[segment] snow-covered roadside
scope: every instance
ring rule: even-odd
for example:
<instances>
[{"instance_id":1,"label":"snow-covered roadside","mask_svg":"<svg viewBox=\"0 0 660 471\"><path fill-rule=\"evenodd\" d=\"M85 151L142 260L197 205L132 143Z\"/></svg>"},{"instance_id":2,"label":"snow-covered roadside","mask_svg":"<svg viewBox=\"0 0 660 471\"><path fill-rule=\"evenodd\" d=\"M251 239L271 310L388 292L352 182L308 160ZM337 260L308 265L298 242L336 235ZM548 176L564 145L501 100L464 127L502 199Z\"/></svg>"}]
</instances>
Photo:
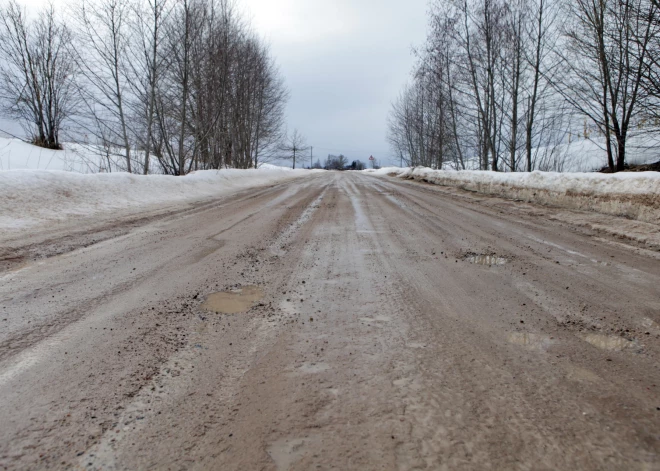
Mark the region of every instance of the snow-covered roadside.
<instances>
[{"instance_id":1,"label":"snow-covered roadside","mask_svg":"<svg viewBox=\"0 0 660 471\"><path fill-rule=\"evenodd\" d=\"M53 223L81 219L88 219L97 216L128 215L172 205L225 195L241 190L261 186L310 175L310 170L294 170L272 166L265 166L256 170L239 170L229 169L213 171L199 171L183 177L156 175L141 176L124 173L82 174L62 171L28 170L0 171L0 236L12 236Z\"/></svg>"},{"instance_id":2,"label":"snow-covered roadside","mask_svg":"<svg viewBox=\"0 0 660 471\"><path fill-rule=\"evenodd\" d=\"M82 173L97 173L108 170L108 162L102 158L101 151L97 150L92 146L65 142L63 150L53 150L42 148L14 138L5 138L0 135L0 171L9 170L61 170Z\"/></svg>"},{"instance_id":3,"label":"snow-covered roadside","mask_svg":"<svg viewBox=\"0 0 660 471\"><path fill-rule=\"evenodd\" d=\"M372 175L396 177L421 181L446 186L450 186L485 194L500 196L507 198L574 209L587 210L629 218L660 225L660 172L649 172L608 174L592 173L557 173L543 172L521 173L504 173L484 171L463 171L435 170L427 168L406 168L391 167L378 170L364 170Z\"/></svg>"}]
</instances>

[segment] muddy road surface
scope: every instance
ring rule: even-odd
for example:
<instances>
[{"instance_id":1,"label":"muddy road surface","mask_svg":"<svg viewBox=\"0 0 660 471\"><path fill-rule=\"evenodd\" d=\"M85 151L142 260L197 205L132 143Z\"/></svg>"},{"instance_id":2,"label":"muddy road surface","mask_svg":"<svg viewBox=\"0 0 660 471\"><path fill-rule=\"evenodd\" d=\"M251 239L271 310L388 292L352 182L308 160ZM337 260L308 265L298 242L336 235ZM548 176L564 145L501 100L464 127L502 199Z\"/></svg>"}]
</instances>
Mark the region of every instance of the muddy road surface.
<instances>
[{"instance_id":1,"label":"muddy road surface","mask_svg":"<svg viewBox=\"0 0 660 471\"><path fill-rule=\"evenodd\" d=\"M124 234L51 257L29 260L7 267L0 275L0 469L135 469L297 470L327 469L660 470L660 254L554 218L559 210L501 200L423 184L350 173L326 173L230 196L202 207L132 225Z\"/></svg>"}]
</instances>

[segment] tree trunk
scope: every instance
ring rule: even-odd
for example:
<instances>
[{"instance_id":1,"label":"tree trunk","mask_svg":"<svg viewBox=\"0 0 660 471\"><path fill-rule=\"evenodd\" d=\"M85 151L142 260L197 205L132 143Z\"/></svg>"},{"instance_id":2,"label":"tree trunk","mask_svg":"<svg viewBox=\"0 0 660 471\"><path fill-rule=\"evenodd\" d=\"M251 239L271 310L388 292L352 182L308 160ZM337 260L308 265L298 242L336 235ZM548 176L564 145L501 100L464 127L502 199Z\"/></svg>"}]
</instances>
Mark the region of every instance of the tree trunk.
<instances>
[{"instance_id":1,"label":"tree trunk","mask_svg":"<svg viewBox=\"0 0 660 471\"><path fill-rule=\"evenodd\" d=\"M625 170L626 145L626 137L623 135L617 137L618 155L617 154L616 170L617 172Z\"/></svg>"}]
</instances>

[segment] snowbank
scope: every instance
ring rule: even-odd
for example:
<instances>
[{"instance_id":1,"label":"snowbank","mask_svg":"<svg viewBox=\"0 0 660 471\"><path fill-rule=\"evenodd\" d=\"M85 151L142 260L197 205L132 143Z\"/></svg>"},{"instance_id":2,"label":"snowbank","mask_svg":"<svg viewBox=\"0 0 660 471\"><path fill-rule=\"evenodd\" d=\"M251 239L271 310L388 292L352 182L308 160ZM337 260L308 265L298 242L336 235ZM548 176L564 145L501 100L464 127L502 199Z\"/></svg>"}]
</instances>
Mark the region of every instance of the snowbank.
<instances>
[{"instance_id":1,"label":"snowbank","mask_svg":"<svg viewBox=\"0 0 660 471\"><path fill-rule=\"evenodd\" d=\"M434 170L427 168L406 168L391 167L378 170L365 170L370 174L382 176L393 176L460 188L471 191L514 199L575 209L588 210L631 218L660 225L660 172L650 172L606 174L594 173L557 173L543 172L521 173L505 173L485 171L466 171Z\"/></svg>"},{"instance_id":2,"label":"snowbank","mask_svg":"<svg viewBox=\"0 0 660 471\"><path fill-rule=\"evenodd\" d=\"M270 165L256 170L237 170L199 171L183 177L156 175L141 176L124 173L84 174L53 170L18 170L0 171L0 232L15 232L38 225L67 220L71 218L108 214L120 211L128 213L221 195L252 187L260 186L308 175L310 171L289 169Z\"/></svg>"}]
</instances>

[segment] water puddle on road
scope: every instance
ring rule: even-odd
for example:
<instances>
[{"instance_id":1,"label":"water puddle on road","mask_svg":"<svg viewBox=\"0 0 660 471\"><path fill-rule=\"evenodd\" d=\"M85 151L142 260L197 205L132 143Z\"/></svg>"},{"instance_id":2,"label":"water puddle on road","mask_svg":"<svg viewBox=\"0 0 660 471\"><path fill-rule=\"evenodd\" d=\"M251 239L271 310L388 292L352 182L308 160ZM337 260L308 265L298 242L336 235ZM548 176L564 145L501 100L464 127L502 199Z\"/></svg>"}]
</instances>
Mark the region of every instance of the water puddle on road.
<instances>
[{"instance_id":1,"label":"water puddle on road","mask_svg":"<svg viewBox=\"0 0 660 471\"><path fill-rule=\"evenodd\" d=\"M620 351L639 347L638 341L631 341L625 338L618 336L611 336L599 334L588 334L580 336L583 340L600 349L612 351Z\"/></svg>"},{"instance_id":2,"label":"water puddle on road","mask_svg":"<svg viewBox=\"0 0 660 471\"><path fill-rule=\"evenodd\" d=\"M482 254L480 255L471 255L466 258L470 263L485 266L496 266L503 265L507 263L507 259L496 255L486 255Z\"/></svg>"},{"instance_id":3,"label":"water puddle on road","mask_svg":"<svg viewBox=\"0 0 660 471\"><path fill-rule=\"evenodd\" d=\"M202 305L202 309L218 313L227 314L235 314L248 311L253 305L264 297L264 292L262 288L255 286L247 286L238 289L210 294Z\"/></svg>"}]
</instances>

